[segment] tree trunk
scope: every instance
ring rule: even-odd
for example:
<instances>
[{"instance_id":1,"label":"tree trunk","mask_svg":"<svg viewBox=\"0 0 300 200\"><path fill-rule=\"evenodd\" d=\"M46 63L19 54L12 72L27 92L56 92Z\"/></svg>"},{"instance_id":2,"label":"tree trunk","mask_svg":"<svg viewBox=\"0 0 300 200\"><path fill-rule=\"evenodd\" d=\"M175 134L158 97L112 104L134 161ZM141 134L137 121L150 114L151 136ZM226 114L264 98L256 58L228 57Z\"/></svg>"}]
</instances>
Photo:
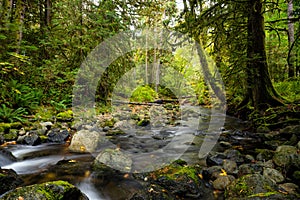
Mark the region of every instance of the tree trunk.
<instances>
[{"instance_id":1,"label":"tree trunk","mask_svg":"<svg viewBox=\"0 0 300 200\"><path fill-rule=\"evenodd\" d=\"M267 60L266 56L265 39L264 18L262 12L262 0L249 0L248 28L247 54L248 60L247 68L248 68L246 72L248 77L248 95L252 101L253 105L257 110L264 109L269 106L273 106L282 105L282 103L279 99L280 97L275 90L272 84L268 70Z\"/></svg>"},{"instance_id":2,"label":"tree trunk","mask_svg":"<svg viewBox=\"0 0 300 200\"><path fill-rule=\"evenodd\" d=\"M288 76L289 78L294 77L295 74L294 69L294 56L295 58L293 51L291 50L287 60L288 62ZM292 44L293 44L295 40L294 35L294 24L290 19L288 22L288 36L289 48L292 48ZM287 11L288 19L294 18L293 17L293 0L288 0L288 7Z\"/></svg>"}]
</instances>

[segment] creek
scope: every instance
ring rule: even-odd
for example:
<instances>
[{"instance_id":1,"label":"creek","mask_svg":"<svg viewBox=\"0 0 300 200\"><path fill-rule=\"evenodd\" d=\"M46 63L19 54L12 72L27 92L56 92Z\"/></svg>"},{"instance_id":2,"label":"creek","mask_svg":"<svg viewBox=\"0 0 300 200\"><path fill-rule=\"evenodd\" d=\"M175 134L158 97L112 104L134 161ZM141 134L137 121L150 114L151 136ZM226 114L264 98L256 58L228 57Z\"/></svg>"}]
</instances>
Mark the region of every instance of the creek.
<instances>
[{"instance_id":1,"label":"creek","mask_svg":"<svg viewBox=\"0 0 300 200\"><path fill-rule=\"evenodd\" d=\"M12 169L16 171L24 181L24 185L28 185L50 181L59 180L65 180L75 185L92 200L111 199L115 200L128 198L143 187L141 183L133 178L123 175L125 173L104 175L102 179L95 175L92 168L92 163L96 156L89 153L76 153L69 151L68 146L64 144L45 143L37 146L17 145L8 145L7 149L17 158L17 161L10 160L6 160L3 169ZM179 157L189 164L201 163L198 157L199 150L206 134L203 130L208 126L210 122L208 118L211 117L209 113L209 109L201 109L201 114L195 113L187 118L189 120L182 120L180 124L188 123L182 130L175 127L168 129L153 129L149 130L145 129L141 129L126 131L126 134L121 136L113 136L109 137L112 143L118 144L127 151L137 155L142 152L151 152L162 148L175 141L176 145L170 145L170 148L163 149L162 153L168 157L168 153L176 152L185 149L185 152ZM226 116L225 128L227 132L241 129L245 126L244 122L232 117ZM200 115L201 122L198 128L187 126L192 123L198 124ZM194 136L192 141L188 141L182 138L187 138L192 135ZM136 156L136 162L140 162L138 156ZM216 116L218 118L224 118L224 116ZM218 148L218 143L214 148ZM241 136L240 141L244 138Z\"/></svg>"}]
</instances>

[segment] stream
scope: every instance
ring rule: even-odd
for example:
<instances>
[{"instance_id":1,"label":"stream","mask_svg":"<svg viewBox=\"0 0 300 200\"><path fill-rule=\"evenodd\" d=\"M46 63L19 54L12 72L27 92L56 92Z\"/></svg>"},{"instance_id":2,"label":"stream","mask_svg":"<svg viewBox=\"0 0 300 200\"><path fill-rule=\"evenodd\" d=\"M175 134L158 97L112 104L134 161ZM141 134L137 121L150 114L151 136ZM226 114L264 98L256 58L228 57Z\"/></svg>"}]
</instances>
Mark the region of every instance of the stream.
<instances>
[{"instance_id":1,"label":"stream","mask_svg":"<svg viewBox=\"0 0 300 200\"><path fill-rule=\"evenodd\" d=\"M24 181L24 185L28 185L50 181L59 180L65 180L76 186L92 200L104 200L113 199L111 200L125 199L143 187L141 183L130 176L124 176L124 174L112 174L104 175L102 179L95 175L92 169L92 164L95 157L91 154L85 153L86 154L70 152L67 145L63 144L46 143L36 146L18 145L8 145L7 148L17 159L17 161L12 161L6 160L3 169L12 169L16 171ZM110 138L113 143L118 143L125 149L131 152L141 150L144 152L152 151L159 147L168 145L176 136L186 134L175 128L171 130L134 130L121 137L116 136ZM193 141L189 143L184 140L182 144L177 142L178 145L173 146L164 152L170 151L182 148L188 148L181 157L189 164L199 163L198 152L205 136L200 130L195 131L192 127L189 132L186 126L185 131L189 134L193 133L194 137ZM232 117L226 116L226 130L238 130L246 125L237 119ZM188 121L190 123L197 123L197 114ZM203 120L203 127L207 127L207 120ZM215 148L219 148L217 144Z\"/></svg>"}]
</instances>

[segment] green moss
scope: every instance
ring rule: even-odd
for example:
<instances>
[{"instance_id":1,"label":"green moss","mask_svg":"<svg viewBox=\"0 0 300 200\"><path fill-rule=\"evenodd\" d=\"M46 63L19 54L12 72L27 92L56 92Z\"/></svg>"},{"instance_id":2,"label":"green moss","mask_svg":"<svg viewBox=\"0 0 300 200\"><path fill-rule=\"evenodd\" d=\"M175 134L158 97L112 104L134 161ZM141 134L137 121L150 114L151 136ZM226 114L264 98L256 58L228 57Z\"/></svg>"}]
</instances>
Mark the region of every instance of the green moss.
<instances>
[{"instance_id":1,"label":"green moss","mask_svg":"<svg viewBox=\"0 0 300 200\"><path fill-rule=\"evenodd\" d=\"M247 196L249 197L247 198L258 197L269 197L273 195L280 194L279 192L273 191L272 192L260 193L255 194Z\"/></svg>"},{"instance_id":2,"label":"green moss","mask_svg":"<svg viewBox=\"0 0 300 200\"><path fill-rule=\"evenodd\" d=\"M0 132L7 132L11 127L11 123L0 123Z\"/></svg>"},{"instance_id":3,"label":"green moss","mask_svg":"<svg viewBox=\"0 0 300 200\"><path fill-rule=\"evenodd\" d=\"M18 135L16 132L11 132L13 133L4 134L3 136L5 140L13 140L17 139Z\"/></svg>"},{"instance_id":4,"label":"green moss","mask_svg":"<svg viewBox=\"0 0 300 200\"><path fill-rule=\"evenodd\" d=\"M54 115L55 117L55 110L51 107L39 107L39 108L36 112L35 116L35 120L42 121L49 121L51 120Z\"/></svg>"},{"instance_id":5,"label":"green moss","mask_svg":"<svg viewBox=\"0 0 300 200\"><path fill-rule=\"evenodd\" d=\"M244 197L244 196L248 196L252 194L252 189L248 187L248 185L246 181L246 176L239 178L238 180L231 192L236 193L234 194L239 194L239 196Z\"/></svg>"},{"instance_id":6,"label":"green moss","mask_svg":"<svg viewBox=\"0 0 300 200\"><path fill-rule=\"evenodd\" d=\"M42 143L45 143L47 141L48 137L44 135L40 135L39 137L40 137Z\"/></svg>"},{"instance_id":7,"label":"green moss","mask_svg":"<svg viewBox=\"0 0 300 200\"><path fill-rule=\"evenodd\" d=\"M6 175L2 173L0 173L0 178L3 177L7 176Z\"/></svg>"},{"instance_id":8,"label":"green moss","mask_svg":"<svg viewBox=\"0 0 300 200\"><path fill-rule=\"evenodd\" d=\"M158 95L150 86L146 85L147 86L140 86L136 88L133 92L131 98L130 96L130 101L137 102L153 102L158 96Z\"/></svg>"},{"instance_id":9,"label":"green moss","mask_svg":"<svg viewBox=\"0 0 300 200\"><path fill-rule=\"evenodd\" d=\"M196 168L192 166L182 166L175 163L172 164L156 172L158 177L164 176L165 177L168 179L172 180L176 180L178 177L185 176L189 177L191 179L197 184L199 183L199 179L198 174L199 174L197 168Z\"/></svg>"},{"instance_id":10,"label":"green moss","mask_svg":"<svg viewBox=\"0 0 300 200\"><path fill-rule=\"evenodd\" d=\"M1 199L7 200L10 199L17 199L21 196L25 199L32 199L51 200L59 200L66 199L68 196L68 199L73 199L75 197L79 197L79 195L81 195L80 191L74 186L67 182L63 181L52 181L54 182L49 182L22 187L16 189L3 195ZM71 194L71 198L70 197Z\"/></svg>"},{"instance_id":11,"label":"green moss","mask_svg":"<svg viewBox=\"0 0 300 200\"><path fill-rule=\"evenodd\" d=\"M56 118L59 120L69 120L73 118L73 111L71 110L66 110L68 111L61 112L56 115Z\"/></svg>"}]
</instances>

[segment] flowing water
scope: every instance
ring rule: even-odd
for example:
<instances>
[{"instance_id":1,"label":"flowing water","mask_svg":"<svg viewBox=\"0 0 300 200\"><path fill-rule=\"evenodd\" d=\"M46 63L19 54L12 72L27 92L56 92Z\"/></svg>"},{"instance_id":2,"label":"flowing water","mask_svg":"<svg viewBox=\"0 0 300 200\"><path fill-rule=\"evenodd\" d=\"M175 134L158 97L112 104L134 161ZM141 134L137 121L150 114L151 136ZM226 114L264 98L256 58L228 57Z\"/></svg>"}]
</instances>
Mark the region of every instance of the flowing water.
<instances>
[{"instance_id":1,"label":"flowing water","mask_svg":"<svg viewBox=\"0 0 300 200\"><path fill-rule=\"evenodd\" d=\"M142 187L140 183L127 177L123 177L124 174L112 174L104 175L102 179L94 175L91 166L95 156L88 154L81 154L70 152L65 144L54 144L49 143L36 146L10 145L6 148L16 157L16 161L8 157L0 155L0 162L1 168L15 170L25 181L24 185L27 185L49 181L60 180L65 180L75 185L92 200L111 199L115 200L127 198L133 194ZM184 129L156 130L156 129L148 131L133 130L132 133L126 134L125 136L112 138L113 143L120 143L122 147L131 152L150 152L161 146L168 145L176 137L175 145L170 145L170 149L164 149L163 155L173 151L179 151L188 148L181 158L192 164L199 161L198 156L199 149L205 134L202 133L201 127L207 127L208 121L205 114L202 113L202 126L197 126L195 131L195 125L193 128L185 127ZM237 129L244 125L235 118L226 117L228 129ZM192 142L187 142L183 139L187 131L189 135L195 136ZM190 123L199 124L198 115L197 113L193 119L181 123ZM219 116L220 119L225 116Z\"/></svg>"}]
</instances>

